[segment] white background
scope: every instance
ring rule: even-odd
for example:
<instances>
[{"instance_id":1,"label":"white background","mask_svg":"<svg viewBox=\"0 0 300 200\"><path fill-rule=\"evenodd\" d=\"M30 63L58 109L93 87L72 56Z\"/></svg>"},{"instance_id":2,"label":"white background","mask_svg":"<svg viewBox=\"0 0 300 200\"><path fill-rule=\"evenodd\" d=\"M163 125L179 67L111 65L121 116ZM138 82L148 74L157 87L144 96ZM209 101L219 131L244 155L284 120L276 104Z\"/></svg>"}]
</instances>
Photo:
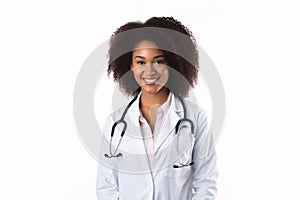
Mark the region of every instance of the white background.
<instances>
[{"instance_id":1,"label":"white background","mask_svg":"<svg viewBox=\"0 0 300 200\"><path fill-rule=\"evenodd\" d=\"M97 163L87 152L81 143L76 131L72 111L73 91L76 78L83 62L94 49L108 38L117 27L129 21L144 20L153 16L174 16L192 30L199 44L213 60L220 74L225 88L226 98L226 120L221 137L217 145L220 176L218 200L249 200L258 199L265 200L300 199L299 188L300 172L299 151L300 132L299 123L300 116L299 73L300 31L299 4L292 0L280 1L276 0L228 1L155 1L102 1L90 0L22 1L0 2L0 90L1 94L0 103L0 137L0 199L15 200L20 199L43 200L78 199L96 199L95 193L96 171Z\"/></svg>"}]
</instances>

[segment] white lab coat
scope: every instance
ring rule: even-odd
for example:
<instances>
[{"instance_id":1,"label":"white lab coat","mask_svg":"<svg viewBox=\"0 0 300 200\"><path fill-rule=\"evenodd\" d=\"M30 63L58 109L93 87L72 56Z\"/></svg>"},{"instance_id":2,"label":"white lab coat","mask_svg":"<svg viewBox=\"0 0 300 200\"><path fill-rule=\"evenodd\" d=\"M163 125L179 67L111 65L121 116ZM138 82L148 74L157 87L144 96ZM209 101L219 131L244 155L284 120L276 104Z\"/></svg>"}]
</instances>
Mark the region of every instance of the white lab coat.
<instances>
[{"instance_id":1,"label":"white lab coat","mask_svg":"<svg viewBox=\"0 0 300 200\"><path fill-rule=\"evenodd\" d=\"M216 165L216 155L213 147L214 142L208 129L206 115L203 109L185 100L186 112L187 118L192 119L195 129L193 134L189 131L184 131L188 133L175 134L175 128L176 124L184 115L183 108L179 100L172 94L171 104L167 114L165 123L161 131L157 137L152 163L149 163L141 133L138 120L139 112L139 97L131 106L125 116L125 120L127 123L127 129L117 152L121 152L123 156L116 158L107 158L103 155L109 152L109 144L112 124L121 118L124 108L119 109L109 116L103 130L103 135L99 155L99 160L96 191L98 200L186 200L211 200L215 199L217 190L216 185L217 174ZM112 142L112 151L114 151L119 141L121 130L123 126L119 125L116 129ZM193 157L194 165L181 168L173 168L173 164L185 163ZM191 138L189 143L187 138ZM178 146L178 140L181 145Z\"/></svg>"}]
</instances>

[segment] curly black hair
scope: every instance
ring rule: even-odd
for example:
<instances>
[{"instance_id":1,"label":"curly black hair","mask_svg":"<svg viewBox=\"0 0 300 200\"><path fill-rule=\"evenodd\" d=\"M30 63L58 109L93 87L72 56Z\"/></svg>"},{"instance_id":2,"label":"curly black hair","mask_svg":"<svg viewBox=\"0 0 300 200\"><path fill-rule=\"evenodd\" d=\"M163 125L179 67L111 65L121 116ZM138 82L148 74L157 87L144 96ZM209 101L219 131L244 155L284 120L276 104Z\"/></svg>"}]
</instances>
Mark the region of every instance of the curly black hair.
<instances>
[{"instance_id":1,"label":"curly black hair","mask_svg":"<svg viewBox=\"0 0 300 200\"><path fill-rule=\"evenodd\" d=\"M122 91L129 95L135 96L140 92L141 88L135 80L130 67L132 60L132 53L135 46L140 42L144 40L148 40L154 42L163 52L168 64L173 70L169 70L170 75L165 87L169 88L173 93L182 97L187 97L190 87L194 87L197 82L199 62L198 59L198 51L195 39L191 31L180 22L172 17L152 17L143 23L139 21L127 23L116 30L111 37L110 40L109 56L108 75L113 72L114 81L117 81Z\"/></svg>"}]
</instances>

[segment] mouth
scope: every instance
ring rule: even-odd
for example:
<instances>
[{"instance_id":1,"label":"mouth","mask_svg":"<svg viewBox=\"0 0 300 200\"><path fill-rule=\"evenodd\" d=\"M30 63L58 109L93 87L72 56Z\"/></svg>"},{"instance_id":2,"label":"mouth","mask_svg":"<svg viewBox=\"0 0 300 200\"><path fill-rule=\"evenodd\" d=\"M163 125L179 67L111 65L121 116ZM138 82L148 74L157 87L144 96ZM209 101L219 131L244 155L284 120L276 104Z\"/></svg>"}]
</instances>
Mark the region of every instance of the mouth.
<instances>
[{"instance_id":1,"label":"mouth","mask_svg":"<svg viewBox=\"0 0 300 200\"><path fill-rule=\"evenodd\" d=\"M146 82L144 83L148 85L153 85L158 81L159 77L152 77L148 78L140 78L144 81L142 82Z\"/></svg>"}]
</instances>

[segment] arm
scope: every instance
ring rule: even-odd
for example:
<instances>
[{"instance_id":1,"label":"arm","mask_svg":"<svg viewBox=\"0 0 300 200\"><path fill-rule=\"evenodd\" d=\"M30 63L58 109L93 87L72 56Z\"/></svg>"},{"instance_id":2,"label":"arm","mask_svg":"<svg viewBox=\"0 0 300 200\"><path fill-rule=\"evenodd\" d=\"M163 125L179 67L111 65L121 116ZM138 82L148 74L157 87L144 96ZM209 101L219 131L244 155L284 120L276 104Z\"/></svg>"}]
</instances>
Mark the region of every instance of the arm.
<instances>
[{"instance_id":1,"label":"arm","mask_svg":"<svg viewBox=\"0 0 300 200\"><path fill-rule=\"evenodd\" d=\"M217 160L216 155L214 148L215 141L212 140L212 136L208 129L207 122L207 118L205 112L202 110L199 115L197 121L197 128L196 135L195 144L193 152L194 165L193 190L193 200L214 200L216 196L217 190L216 182L217 182L218 173L216 168L216 164Z\"/></svg>"},{"instance_id":2,"label":"arm","mask_svg":"<svg viewBox=\"0 0 300 200\"><path fill-rule=\"evenodd\" d=\"M118 190L119 192L118 185L118 171L112 168L114 167L111 166L116 166L115 159L116 158L105 158L103 154L108 153L109 149L109 144L110 130L112 126L113 122L112 116L109 116L105 124L102 135L101 135L99 152L97 177L96 188L97 200L117 200L118 198Z\"/></svg>"},{"instance_id":3,"label":"arm","mask_svg":"<svg viewBox=\"0 0 300 200\"><path fill-rule=\"evenodd\" d=\"M97 200L117 200L118 198L118 186L117 177L118 175L116 171L115 170L105 166L99 162L98 165L97 182L96 186Z\"/></svg>"}]
</instances>

